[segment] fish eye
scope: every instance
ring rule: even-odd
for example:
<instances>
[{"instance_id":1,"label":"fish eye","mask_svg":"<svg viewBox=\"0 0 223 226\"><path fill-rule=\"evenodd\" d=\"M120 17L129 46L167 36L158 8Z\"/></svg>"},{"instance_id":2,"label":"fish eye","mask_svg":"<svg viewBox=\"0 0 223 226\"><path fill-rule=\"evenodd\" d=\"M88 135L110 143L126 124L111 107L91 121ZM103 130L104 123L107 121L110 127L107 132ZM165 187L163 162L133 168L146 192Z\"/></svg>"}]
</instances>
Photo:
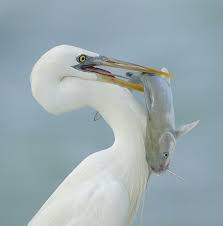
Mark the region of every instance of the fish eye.
<instances>
[{"instance_id":1,"label":"fish eye","mask_svg":"<svg viewBox=\"0 0 223 226\"><path fill-rule=\"evenodd\" d=\"M168 158L169 154L168 152L164 152L162 155L162 159L165 160Z\"/></svg>"},{"instance_id":2,"label":"fish eye","mask_svg":"<svg viewBox=\"0 0 223 226\"><path fill-rule=\"evenodd\" d=\"M87 60L87 56L83 54L79 56L77 60L78 60L79 63L82 63L86 61Z\"/></svg>"}]
</instances>

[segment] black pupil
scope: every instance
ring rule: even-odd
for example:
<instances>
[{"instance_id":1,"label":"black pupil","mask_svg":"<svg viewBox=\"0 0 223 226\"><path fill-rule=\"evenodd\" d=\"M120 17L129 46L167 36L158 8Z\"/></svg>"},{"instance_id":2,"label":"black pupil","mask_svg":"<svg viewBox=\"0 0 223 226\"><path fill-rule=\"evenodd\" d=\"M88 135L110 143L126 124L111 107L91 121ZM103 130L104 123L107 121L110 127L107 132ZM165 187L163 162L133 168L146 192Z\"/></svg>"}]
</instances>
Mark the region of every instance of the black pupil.
<instances>
[{"instance_id":1,"label":"black pupil","mask_svg":"<svg viewBox=\"0 0 223 226\"><path fill-rule=\"evenodd\" d=\"M85 61L86 57L85 56L81 56L80 59L80 61Z\"/></svg>"}]
</instances>

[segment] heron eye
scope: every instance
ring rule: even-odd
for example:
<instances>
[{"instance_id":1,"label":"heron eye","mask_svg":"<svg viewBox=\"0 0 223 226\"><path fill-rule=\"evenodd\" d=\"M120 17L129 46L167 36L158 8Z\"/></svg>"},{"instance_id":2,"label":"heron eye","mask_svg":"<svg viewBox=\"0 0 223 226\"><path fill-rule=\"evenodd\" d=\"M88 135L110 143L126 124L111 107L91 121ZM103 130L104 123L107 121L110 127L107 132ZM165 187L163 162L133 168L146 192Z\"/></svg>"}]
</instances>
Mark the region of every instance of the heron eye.
<instances>
[{"instance_id":1,"label":"heron eye","mask_svg":"<svg viewBox=\"0 0 223 226\"><path fill-rule=\"evenodd\" d=\"M87 60L87 56L85 55L80 55L78 58L78 62L82 63L86 61Z\"/></svg>"},{"instance_id":2,"label":"heron eye","mask_svg":"<svg viewBox=\"0 0 223 226\"><path fill-rule=\"evenodd\" d=\"M168 158L169 154L168 152L164 152L162 156L162 160L163 158L164 160Z\"/></svg>"}]
</instances>

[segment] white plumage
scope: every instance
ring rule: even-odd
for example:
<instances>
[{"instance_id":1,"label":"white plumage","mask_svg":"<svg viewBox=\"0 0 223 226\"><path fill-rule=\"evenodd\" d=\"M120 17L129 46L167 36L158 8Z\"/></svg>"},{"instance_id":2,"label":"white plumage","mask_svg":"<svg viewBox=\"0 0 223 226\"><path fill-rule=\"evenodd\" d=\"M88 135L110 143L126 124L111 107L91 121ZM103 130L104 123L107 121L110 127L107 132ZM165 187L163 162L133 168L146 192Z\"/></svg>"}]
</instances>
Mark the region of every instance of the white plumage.
<instances>
[{"instance_id":1,"label":"white plumage","mask_svg":"<svg viewBox=\"0 0 223 226\"><path fill-rule=\"evenodd\" d=\"M78 65L77 57L82 54L92 57L98 57L98 54L74 47L70 46L58 46L49 51L41 57L34 67L32 72L31 81L32 90L34 98L50 113L57 114L77 109L82 107L89 106L97 110L111 127L113 131L115 139L114 143L110 148L95 153L89 156L81 162L55 191L29 223L28 226L130 226L141 201L149 174L149 170L145 157L145 144L144 144L146 121L146 113L144 109L135 99L128 89L109 83L97 81L100 73L78 70L74 66Z\"/></svg>"}]
</instances>

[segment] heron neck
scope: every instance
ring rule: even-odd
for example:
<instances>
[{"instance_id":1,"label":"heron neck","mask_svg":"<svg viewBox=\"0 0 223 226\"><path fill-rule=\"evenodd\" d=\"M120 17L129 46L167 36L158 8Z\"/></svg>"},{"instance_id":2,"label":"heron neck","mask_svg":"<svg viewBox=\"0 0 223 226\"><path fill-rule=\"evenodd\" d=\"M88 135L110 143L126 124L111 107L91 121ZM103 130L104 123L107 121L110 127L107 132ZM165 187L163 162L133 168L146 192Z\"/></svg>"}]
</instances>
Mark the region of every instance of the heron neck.
<instances>
[{"instance_id":1,"label":"heron neck","mask_svg":"<svg viewBox=\"0 0 223 226\"><path fill-rule=\"evenodd\" d=\"M92 105L103 117L108 124L112 128L115 140L114 144L120 147L115 149L123 153L123 154L133 158L140 156L144 158L145 157L144 136L145 131L146 119L145 112L140 104L136 101L134 97L130 91L117 86L112 85L108 85L107 89L103 92L103 97L101 96L97 98L93 97Z\"/></svg>"},{"instance_id":2,"label":"heron neck","mask_svg":"<svg viewBox=\"0 0 223 226\"><path fill-rule=\"evenodd\" d=\"M144 142L145 134L146 116L145 112L133 96L130 91L113 85L104 90L103 95L97 98L93 97L92 105L103 117L113 130L115 141L113 145L110 149L106 150L109 155L109 161L114 160L112 161L116 162L115 167L109 165L108 167L112 168L112 171L116 176L121 178L128 190L130 199L129 214L129 220L127 225L131 225L134 215L139 207L146 187L146 183L148 179L149 173L148 167L145 156L145 146ZM117 170L117 168L122 170Z\"/></svg>"}]
</instances>

